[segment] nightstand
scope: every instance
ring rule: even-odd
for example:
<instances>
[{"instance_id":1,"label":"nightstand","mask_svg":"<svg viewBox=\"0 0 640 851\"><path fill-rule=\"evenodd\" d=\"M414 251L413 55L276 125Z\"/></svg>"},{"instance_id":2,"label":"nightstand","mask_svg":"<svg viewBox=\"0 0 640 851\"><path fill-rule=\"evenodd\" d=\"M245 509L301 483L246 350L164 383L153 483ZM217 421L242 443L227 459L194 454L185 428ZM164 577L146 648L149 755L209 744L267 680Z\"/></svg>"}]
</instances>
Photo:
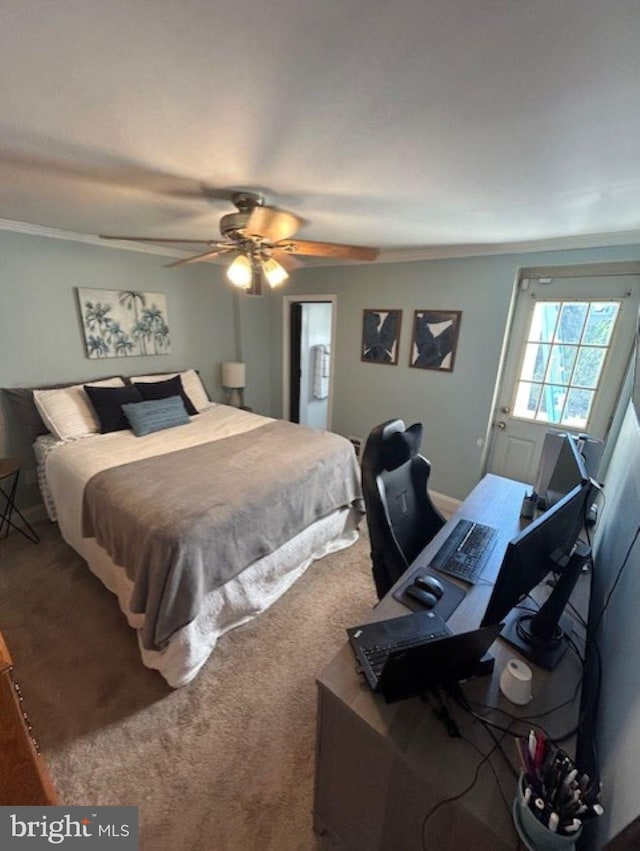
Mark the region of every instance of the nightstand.
<instances>
[{"instance_id":1,"label":"nightstand","mask_svg":"<svg viewBox=\"0 0 640 851\"><path fill-rule=\"evenodd\" d=\"M0 497L4 499L4 505L0 507L0 537L7 537L11 528L19 532L33 543L39 543L39 537L17 507L15 503L15 499L21 466L19 461L14 458L0 458ZM16 525L11 518L16 514L22 522L22 526Z\"/></svg>"}]
</instances>

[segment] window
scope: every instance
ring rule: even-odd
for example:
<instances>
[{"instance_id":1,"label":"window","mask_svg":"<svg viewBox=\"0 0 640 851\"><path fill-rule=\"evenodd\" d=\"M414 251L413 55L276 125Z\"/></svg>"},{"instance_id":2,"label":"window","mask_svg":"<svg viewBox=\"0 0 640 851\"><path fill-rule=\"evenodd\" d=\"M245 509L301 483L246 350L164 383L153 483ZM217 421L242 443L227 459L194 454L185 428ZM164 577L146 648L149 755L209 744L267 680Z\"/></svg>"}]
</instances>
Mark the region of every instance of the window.
<instances>
[{"instance_id":1,"label":"window","mask_svg":"<svg viewBox=\"0 0 640 851\"><path fill-rule=\"evenodd\" d=\"M512 412L515 417L583 430L587 428L594 398L598 388L620 306L618 301L539 301L535 303L528 333Z\"/></svg>"}]
</instances>

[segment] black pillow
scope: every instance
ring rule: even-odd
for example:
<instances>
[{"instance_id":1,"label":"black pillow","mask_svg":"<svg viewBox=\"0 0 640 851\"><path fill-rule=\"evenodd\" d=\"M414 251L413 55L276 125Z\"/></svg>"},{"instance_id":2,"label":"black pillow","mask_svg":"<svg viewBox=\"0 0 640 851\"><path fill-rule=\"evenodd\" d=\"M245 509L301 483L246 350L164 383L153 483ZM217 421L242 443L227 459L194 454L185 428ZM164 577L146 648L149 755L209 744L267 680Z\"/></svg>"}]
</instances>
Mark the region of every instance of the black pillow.
<instances>
[{"instance_id":1,"label":"black pillow","mask_svg":"<svg viewBox=\"0 0 640 851\"><path fill-rule=\"evenodd\" d=\"M142 395L143 400L153 400L166 398L177 395L181 397L186 409L188 415L192 416L198 414L197 410L184 390L180 375L177 375L172 378L167 380L154 382L134 382L133 386L137 388Z\"/></svg>"},{"instance_id":2,"label":"black pillow","mask_svg":"<svg viewBox=\"0 0 640 851\"><path fill-rule=\"evenodd\" d=\"M143 401L141 393L135 386L127 385L120 387L103 387L84 385L84 389L88 396L94 408L99 420L101 433L107 433L131 428L130 424L122 410L122 404Z\"/></svg>"}]
</instances>

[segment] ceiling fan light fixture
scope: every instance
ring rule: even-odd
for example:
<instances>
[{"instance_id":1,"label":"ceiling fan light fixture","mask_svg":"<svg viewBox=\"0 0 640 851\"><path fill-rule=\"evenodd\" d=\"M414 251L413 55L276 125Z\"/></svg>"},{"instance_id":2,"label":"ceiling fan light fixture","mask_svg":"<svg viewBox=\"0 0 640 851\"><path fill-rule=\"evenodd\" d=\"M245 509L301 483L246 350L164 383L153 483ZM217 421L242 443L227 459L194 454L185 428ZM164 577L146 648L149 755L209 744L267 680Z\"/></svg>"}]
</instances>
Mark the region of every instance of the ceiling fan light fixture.
<instances>
[{"instance_id":1,"label":"ceiling fan light fixture","mask_svg":"<svg viewBox=\"0 0 640 851\"><path fill-rule=\"evenodd\" d=\"M267 257L266 259L263 259L262 263L264 274L271 288L274 288L280 285L288 279L289 275L283 266L278 261L271 257Z\"/></svg>"},{"instance_id":2,"label":"ceiling fan light fixture","mask_svg":"<svg viewBox=\"0 0 640 851\"><path fill-rule=\"evenodd\" d=\"M251 261L245 254L239 254L226 270L226 275L229 281L235 286L241 289L250 289L252 282L253 270Z\"/></svg>"}]
</instances>

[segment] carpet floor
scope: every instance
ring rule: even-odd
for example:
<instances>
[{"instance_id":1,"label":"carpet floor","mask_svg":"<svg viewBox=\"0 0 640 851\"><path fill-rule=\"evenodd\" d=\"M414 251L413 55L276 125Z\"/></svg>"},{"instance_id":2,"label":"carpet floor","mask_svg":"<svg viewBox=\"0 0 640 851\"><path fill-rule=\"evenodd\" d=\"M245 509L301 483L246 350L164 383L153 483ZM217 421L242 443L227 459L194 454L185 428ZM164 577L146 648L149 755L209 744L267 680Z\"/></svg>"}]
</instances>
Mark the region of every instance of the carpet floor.
<instances>
[{"instance_id":1,"label":"carpet floor","mask_svg":"<svg viewBox=\"0 0 640 851\"><path fill-rule=\"evenodd\" d=\"M0 627L10 651L28 711L63 805L139 805L141 851L306 851L322 847L312 828L317 676L345 641L345 628L366 619L376 601L366 531L354 546L315 563L280 600L259 618L221 638L214 653L193 683L179 690L170 690L160 675L141 666L135 634L127 625L116 601L61 538L56 527L49 523L38 526L41 543L35 546L15 533L0 543Z\"/></svg>"}]
</instances>

